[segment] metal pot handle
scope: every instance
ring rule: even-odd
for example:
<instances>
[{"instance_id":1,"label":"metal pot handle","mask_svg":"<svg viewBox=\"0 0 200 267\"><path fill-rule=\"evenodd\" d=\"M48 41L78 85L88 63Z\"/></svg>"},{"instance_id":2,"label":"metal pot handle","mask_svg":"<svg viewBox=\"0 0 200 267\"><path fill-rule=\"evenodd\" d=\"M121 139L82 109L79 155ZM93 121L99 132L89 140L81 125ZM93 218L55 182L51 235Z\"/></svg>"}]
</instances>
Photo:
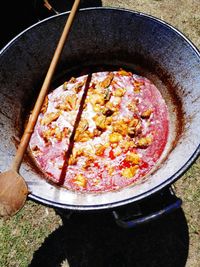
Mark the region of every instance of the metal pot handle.
<instances>
[{"instance_id":1,"label":"metal pot handle","mask_svg":"<svg viewBox=\"0 0 200 267\"><path fill-rule=\"evenodd\" d=\"M137 218L133 218L133 219L130 217L135 217L135 215L129 215L127 218L127 215L119 214L120 213L116 210L112 211L114 218L117 224L118 225L123 228L132 228L142 224L147 223L160 218L161 216L166 215L172 212L181 207L182 203L182 200L175 195L171 187L170 186L168 194L169 192L171 195L171 202L164 207L158 210L151 212L150 213L146 215L142 215L141 211L140 213L139 211ZM137 207L137 209L141 209L139 208ZM167 192L163 193L166 194L166 193Z\"/></svg>"}]
</instances>

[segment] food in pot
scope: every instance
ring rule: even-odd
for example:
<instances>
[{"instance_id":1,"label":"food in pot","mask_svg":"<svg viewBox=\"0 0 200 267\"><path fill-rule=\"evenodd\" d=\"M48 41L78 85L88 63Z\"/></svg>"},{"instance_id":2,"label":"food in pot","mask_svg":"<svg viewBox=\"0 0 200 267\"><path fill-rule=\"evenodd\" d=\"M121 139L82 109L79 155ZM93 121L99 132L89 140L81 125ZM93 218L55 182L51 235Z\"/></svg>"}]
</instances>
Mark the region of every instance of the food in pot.
<instances>
[{"instance_id":1,"label":"food in pot","mask_svg":"<svg viewBox=\"0 0 200 267\"><path fill-rule=\"evenodd\" d=\"M135 183L139 181L149 173L158 161L167 143L169 127L168 109L160 92L152 82L146 78L121 69L117 71L105 71L92 73L88 83L88 75L74 77L47 95L30 141L30 148L37 164L45 174L47 179L70 190L82 192L103 192L117 190Z\"/></svg>"}]
</instances>

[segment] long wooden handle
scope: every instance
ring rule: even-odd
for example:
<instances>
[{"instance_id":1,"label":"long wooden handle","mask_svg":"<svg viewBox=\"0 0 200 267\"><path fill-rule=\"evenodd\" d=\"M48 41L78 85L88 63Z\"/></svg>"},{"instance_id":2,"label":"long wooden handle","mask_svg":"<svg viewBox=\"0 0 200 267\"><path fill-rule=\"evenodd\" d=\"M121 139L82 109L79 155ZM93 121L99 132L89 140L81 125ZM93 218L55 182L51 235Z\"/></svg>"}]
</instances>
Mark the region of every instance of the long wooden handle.
<instances>
[{"instance_id":1,"label":"long wooden handle","mask_svg":"<svg viewBox=\"0 0 200 267\"><path fill-rule=\"evenodd\" d=\"M42 86L38 97L31 115L30 116L29 120L23 135L20 142L17 152L13 160L12 165L12 169L19 171L20 166L22 162L24 154L26 150L28 145L38 117L42 106L50 84L56 67L62 51L67 37L74 18L80 2L80 0L75 0L70 13L67 20L63 31L54 54L47 73Z\"/></svg>"}]
</instances>

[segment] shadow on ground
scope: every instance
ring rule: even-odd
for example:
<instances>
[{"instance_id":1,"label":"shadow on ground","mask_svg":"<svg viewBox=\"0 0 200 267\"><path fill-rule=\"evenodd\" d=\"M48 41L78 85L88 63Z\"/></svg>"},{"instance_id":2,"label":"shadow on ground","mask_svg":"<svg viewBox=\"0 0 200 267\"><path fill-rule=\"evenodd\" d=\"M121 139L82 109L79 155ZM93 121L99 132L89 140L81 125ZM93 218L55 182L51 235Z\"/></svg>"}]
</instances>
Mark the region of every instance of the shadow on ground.
<instances>
[{"instance_id":1,"label":"shadow on ground","mask_svg":"<svg viewBox=\"0 0 200 267\"><path fill-rule=\"evenodd\" d=\"M3 13L8 15L3 17L0 26L1 37L0 40L0 50L10 41L16 36L24 30L34 24L48 17L55 15L56 13L60 13L71 10L74 0L48 0L48 2L53 9L48 9L44 4L44 0L23 0L19 1L12 1L11 5L9 1L2 1L1 5L1 9ZM97 7L102 6L102 0L81 0L80 3L79 8Z\"/></svg>"},{"instance_id":2,"label":"shadow on ground","mask_svg":"<svg viewBox=\"0 0 200 267\"><path fill-rule=\"evenodd\" d=\"M50 235L46 239L38 251L34 253L32 262L28 267L40 266L55 267L60 266L63 261L67 259L70 267L147 267L145 266L154 267L184 267L186 263L188 254L189 240L188 229L185 217L181 208L172 213L154 221L144 225L129 229L123 229L116 224L110 213L77 214L75 213L68 219L61 213L59 213L63 221L63 225L56 230Z\"/></svg>"}]
</instances>

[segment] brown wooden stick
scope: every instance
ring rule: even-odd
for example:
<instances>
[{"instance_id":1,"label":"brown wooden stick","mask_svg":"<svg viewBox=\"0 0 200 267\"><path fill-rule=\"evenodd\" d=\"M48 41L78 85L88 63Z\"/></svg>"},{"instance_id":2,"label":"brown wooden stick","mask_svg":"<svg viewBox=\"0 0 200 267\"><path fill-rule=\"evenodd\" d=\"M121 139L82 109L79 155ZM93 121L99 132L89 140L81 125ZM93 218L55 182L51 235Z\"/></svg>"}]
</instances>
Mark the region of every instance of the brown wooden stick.
<instances>
[{"instance_id":1,"label":"brown wooden stick","mask_svg":"<svg viewBox=\"0 0 200 267\"><path fill-rule=\"evenodd\" d=\"M49 68L42 86L38 97L31 115L30 116L29 120L21 140L15 156L12 163L12 169L16 170L18 173L25 152L29 143L30 139L39 115L42 106L50 84L56 67L62 51L67 37L74 18L80 2L80 0L75 0L70 13L59 41L51 62Z\"/></svg>"}]
</instances>

